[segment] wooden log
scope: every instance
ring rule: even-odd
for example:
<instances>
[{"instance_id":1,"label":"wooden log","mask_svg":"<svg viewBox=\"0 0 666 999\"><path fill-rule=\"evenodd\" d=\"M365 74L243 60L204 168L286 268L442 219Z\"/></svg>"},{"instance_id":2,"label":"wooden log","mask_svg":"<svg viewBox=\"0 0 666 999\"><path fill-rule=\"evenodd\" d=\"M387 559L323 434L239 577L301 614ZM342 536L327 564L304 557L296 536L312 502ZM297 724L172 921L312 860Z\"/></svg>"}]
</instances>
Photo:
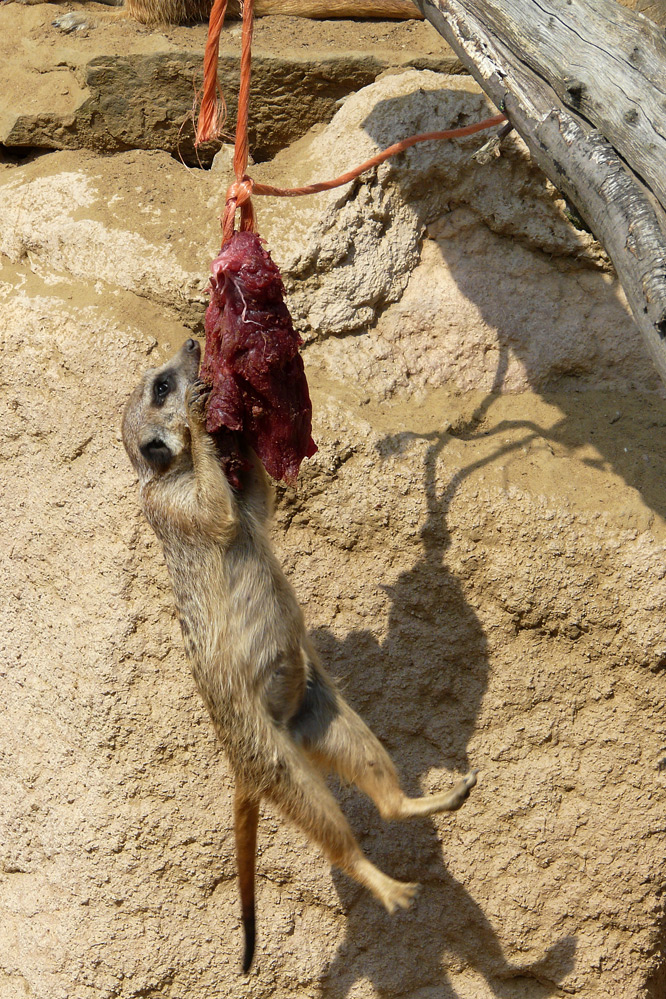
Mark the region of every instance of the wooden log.
<instances>
[{"instance_id":1,"label":"wooden log","mask_svg":"<svg viewBox=\"0 0 666 999\"><path fill-rule=\"evenodd\" d=\"M555 0L537 5L520 0L465 0L465 9L513 53L519 56L526 69L547 82L561 102L583 119L596 125L615 148L620 149L633 170L641 174L654 190L662 204L666 204L666 136L663 125L666 118L666 39L662 30L646 18L642 18L620 6L613 0L582 4L569 4L564 0Z\"/></svg>"},{"instance_id":2,"label":"wooden log","mask_svg":"<svg viewBox=\"0 0 666 999\"><path fill-rule=\"evenodd\" d=\"M425 17L436 27L489 96L506 113L544 173L574 203L613 261L636 321L662 380L666 383L666 138L662 124L666 117L666 44L659 29L644 17L621 7L613 0L499 0L415 0Z\"/></svg>"}]
</instances>

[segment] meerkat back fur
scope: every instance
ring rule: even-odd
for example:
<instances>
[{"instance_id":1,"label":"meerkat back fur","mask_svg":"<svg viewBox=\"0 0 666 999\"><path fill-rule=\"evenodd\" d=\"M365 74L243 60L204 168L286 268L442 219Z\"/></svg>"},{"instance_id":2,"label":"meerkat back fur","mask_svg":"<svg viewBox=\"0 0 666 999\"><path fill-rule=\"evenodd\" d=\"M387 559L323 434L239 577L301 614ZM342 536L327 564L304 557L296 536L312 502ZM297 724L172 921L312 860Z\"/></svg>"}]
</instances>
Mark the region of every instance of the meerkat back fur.
<instances>
[{"instance_id":1,"label":"meerkat back fur","mask_svg":"<svg viewBox=\"0 0 666 999\"><path fill-rule=\"evenodd\" d=\"M298 16L317 19L336 18L419 19L423 17L411 0L255 0L254 13L258 17L274 14ZM175 25L207 20L212 6L212 0L125 0L125 9L129 15L141 23L152 24L165 23ZM240 14L241 0L228 0L227 18L237 18Z\"/></svg>"},{"instance_id":2,"label":"meerkat back fur","mask_svg":"<svg viewBox=\"0 0 666 999\"><path fill-rule=\"evenodd\" d=\"M244 972L249 971L255 944L254 867L259 802L263 797L303 830L332 863L368 888L390 912L409 905L418 886L389 878L365 858L344 816L321 774L332 770L368 794L384 818L404 818L460 808L476 781L475 771L469 773L450 791L412 799L402 793L394 766L380 742L344 699L325 671L310 640L298 601L272 550L267 530L272 510L271 486L259 460L249 451L250 467L241 490L233 489L222 471L213 440L204 428L205 388L198 379L201 346L190 338L170 362L147 372L129 399L123 418L123 443L138 475L143 511L162 544L173 588L186 651L196 683L235 776L235 828L240 896L245 937Z\"/></svg>"}]
</instances>

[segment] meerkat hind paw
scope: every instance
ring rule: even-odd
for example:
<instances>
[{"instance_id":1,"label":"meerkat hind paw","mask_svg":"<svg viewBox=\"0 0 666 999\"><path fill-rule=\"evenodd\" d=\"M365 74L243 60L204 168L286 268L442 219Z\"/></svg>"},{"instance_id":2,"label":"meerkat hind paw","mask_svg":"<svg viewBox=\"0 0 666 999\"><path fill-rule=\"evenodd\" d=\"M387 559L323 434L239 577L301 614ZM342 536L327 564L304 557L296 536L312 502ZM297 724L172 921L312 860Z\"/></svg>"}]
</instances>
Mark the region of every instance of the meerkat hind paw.
<instances>
[{"instance_id":1,"label":"meerkat hind paw","mask_svg":"<svg viewBox=\"0 0 666 999\"><path fill-rule=\"evenodd\" d=\"M420 889L419 883L410 883L393 881L385 896L382 900L388 912L392 915L397 908L408 909L412 904Z\"/></svg>"},{"instance_id":2,"label":"meerkat hind paw","mask_svg":"<svg viewBox=\"0 0 666 999\"><path fill-rule=\"evenodd\" d=\"M455 810L461 806L477 783L478 770L471 770L456 784L450 793L453 799L451 810Z\"/></svg>"},{"instance_id":3,"label":"meerkat hind paw","mask_svg":"<svg viewBox=\"0 0 666 999\"><path fill-rule=\"evenodd\" d=\"M418 799L415 803L415 807L407 814L430 814L437 812L458 810L462 806L469 796L470 792L477 782L477 770L470 770L451 790L436 793L427 798Z\"/></svg>"},{"instance_id":4,"label":"meerkat hind paw","mask_svg":"<svg viewBox=\"0 0 666 999\"><path fill-rule=\"evenodd\" d=\"M398 881L386 875L364 858L355 863L355 869L349 872L368 888L391 914L398 908L408 908L421 887L417 884Z\"/></svg>"}]
</instances>

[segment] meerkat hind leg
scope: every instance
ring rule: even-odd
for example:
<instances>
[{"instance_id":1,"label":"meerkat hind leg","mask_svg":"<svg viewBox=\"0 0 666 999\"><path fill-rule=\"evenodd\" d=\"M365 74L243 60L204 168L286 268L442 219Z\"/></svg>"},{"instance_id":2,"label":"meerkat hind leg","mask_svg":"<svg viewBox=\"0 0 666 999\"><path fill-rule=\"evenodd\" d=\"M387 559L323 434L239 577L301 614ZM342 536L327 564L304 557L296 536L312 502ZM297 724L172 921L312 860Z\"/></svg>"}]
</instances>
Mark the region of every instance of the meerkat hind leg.
<instances>
[{"instance_id":1,"label":"meerkat hind leg","mask_svg":"<svg viewBox=\"0 0 666 999\"><path fill-rule=\"evenodd\" d=\"M322 768L335 771L345 780L356 785L373 800L382 816L387 819L402 819L414 816L424 816L443 811L452 811L460 808L477 782L476 771L470 771L450 790L416 798L407 797L402 790L392 760L378 739L335 689L319 673L315 673L308 695L308 710L297 723L306 750L313 761Z\"/></svg>"},{"instance_id":2,"label":"meerkat hind leg","mask_svg":"<svg viewBox=\"0 0 666 999\"><path fill-rule=\"evenodd\" d=\"M332 864L369 889L391 914L397 907L408 908L418 889L418 885L394 880L374 866L364 855L350 827L337 802L326 786L322 777L311 765L304 753L290 741L285 740L280 749L282 778L265 789L266 797L274 802L281 812L305 832L313 842L317 843Z\"/></svg>"}]
</instances>

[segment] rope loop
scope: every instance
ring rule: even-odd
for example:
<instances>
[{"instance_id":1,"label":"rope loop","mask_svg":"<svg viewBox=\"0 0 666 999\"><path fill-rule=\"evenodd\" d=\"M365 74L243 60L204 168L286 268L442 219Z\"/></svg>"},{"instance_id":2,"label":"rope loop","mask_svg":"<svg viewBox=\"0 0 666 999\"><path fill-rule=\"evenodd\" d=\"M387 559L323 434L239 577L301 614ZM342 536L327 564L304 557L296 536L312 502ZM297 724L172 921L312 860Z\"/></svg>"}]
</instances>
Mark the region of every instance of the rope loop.
<instances>
[{"instance_id":1,"label":"rope loop","mask_svg":"<svg viewBox=\"0 0 666 999\"><path fill-rule=\"evenodd\" d=\"M223 243L230 239L234 231L236 211L240 208L240 231L255 231L255 214L251 199L255 182L245 173L241 179L232 182L228 189L226 198L225 209L221 219L223 235Z\"/></svg>"},{"instance_id":2,"label":"rope loop","mask_svg":"<svg viewBox=\"0 0 666 999\"><path fill-rule=\"evenodd\" d=\"M235 206L239 208L249 201L253 193L254 183L252 179L245 173L239 182L239 180L232 182L227 192L227 202L231 201L235 201Z\"/></svg>"}]
</instances>

